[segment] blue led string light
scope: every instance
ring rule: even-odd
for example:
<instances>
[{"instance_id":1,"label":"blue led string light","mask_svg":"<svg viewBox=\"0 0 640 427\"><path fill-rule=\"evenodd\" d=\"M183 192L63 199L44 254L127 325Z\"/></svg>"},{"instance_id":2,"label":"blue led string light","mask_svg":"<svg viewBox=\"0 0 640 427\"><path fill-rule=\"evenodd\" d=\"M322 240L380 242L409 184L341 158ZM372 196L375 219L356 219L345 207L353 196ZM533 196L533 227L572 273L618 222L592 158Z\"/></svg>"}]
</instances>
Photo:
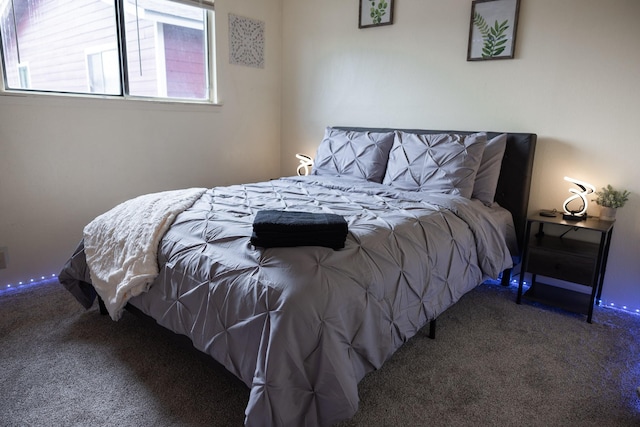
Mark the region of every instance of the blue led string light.
<instances>
[{"instance_id":1,"label":"blue led string light","mask_svg":"<svg viewBox=\"0 0 640 427\"><path fill-rule=\"evenodd\" d=\"M627 305L618 305L613 302L601 300L595 301L599 307L617 310L632 314L640 315L640 308L633 309L628 307ZM509 284L517 287L519 284L518 279L512 278ZM524 286L528 286L528 282L526 280L522 282Z\"/></svg>"},{"instance_id":2,"label":"blue led string light","mask_svg":"<svg viewBox=\"0 0 640 427\"><path fill-rule=\"evenodd\" d=\"M36 279L33 278L25 281L20 281L14 284L12 283L7 284L2 288L0 288L0 297L4 294L11 293L30 288L36 287L43 284L52 282L57 280L57 274L52 274L49 276L41 276L40 278Z\"/></svg>"}]
</instances>

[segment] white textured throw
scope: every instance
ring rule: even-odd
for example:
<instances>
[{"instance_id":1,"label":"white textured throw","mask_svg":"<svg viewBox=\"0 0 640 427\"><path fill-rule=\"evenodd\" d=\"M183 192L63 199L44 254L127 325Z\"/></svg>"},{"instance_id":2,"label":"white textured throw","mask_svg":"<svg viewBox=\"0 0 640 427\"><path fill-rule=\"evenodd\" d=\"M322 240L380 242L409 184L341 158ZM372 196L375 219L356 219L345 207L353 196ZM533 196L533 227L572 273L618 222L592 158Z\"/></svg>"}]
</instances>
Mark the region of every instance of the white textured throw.
<instances>
[{"instance_id":1,"label":"white textured throw","mask_svg":"<svg viewBox=\"0 0 640 427\"><path fill-rule=\"evenodd\" d=\"M203 188L192 188L144 195L124 202L96 218L84 228L84 248L92 282L97 293L103 300L112 319L117 320L121 317L123 309L129 299L146 291L148 287L158 274L157 251L160 240L174 221L177 215L191 206L207 190Z\"/></svg>"}]
</instances>

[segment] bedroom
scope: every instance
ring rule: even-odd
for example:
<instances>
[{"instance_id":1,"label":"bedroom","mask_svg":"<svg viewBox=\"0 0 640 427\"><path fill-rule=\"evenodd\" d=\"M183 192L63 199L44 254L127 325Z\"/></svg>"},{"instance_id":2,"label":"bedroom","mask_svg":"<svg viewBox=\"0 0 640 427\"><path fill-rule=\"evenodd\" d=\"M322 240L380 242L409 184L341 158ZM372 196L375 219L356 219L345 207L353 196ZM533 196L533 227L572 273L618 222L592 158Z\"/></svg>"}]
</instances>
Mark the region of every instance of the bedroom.
<instances>
[{"instance_id":1,"label":"bedroom","mask_svg":"<svg viewBox=\"0 0 640 427\"><path fill-rule=\"evenodd\" d=\"M470 63L465 61L470 2L398 2L392 26L358 30L356 2L332 1L330 7L309 1L221 1L217 1L218 84L221 107L153 105L115 101L0 96L0 247L8 247L8 268L0 271L0 286L57 272L79 240L81 228L94 217L124 199L147 192L201 185L210 186L262 180L295 173L295 152L313 153L326 125L348 125L467 129L490 128L538 133L538 139L530 210L558 207L568 195L563 175L577 176L600 187L609 183L640 195L635 159L640 155L631 125L639 112L637 71L640 66L640 54L636 45L640 34L633 21L640 11L637 2L522 1L515 60ZM636 195L618 214L603 295L605 301L640 309L640 294L636 287L640 269L636 260L640 242L640 225L635 211L639 202ZM259 70L229 65L226 26L228 12L266 21L266 67Z\"/></svg>"}]
</instances>

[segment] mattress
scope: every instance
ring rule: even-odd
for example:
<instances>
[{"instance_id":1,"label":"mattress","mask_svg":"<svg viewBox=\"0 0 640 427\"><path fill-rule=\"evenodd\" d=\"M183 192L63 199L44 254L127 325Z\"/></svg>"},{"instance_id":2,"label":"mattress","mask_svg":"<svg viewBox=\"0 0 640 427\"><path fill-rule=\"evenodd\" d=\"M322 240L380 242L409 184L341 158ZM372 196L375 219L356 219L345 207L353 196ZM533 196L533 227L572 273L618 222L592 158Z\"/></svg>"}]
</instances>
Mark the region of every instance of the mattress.
<instances>
[{"instance_id":1,"label":"mattress","mask_svg":"<svg viewBox=\"0 0 640 427\"><path fill-rule=\"evenodd\" d=\"M158 251L159 274L147 292L132 298L128 302L172 331L188 336L196 348L210 355L245 383L250 390L245 422L247 426L326 426L353 416L358 407L357 383L369 372L378 368L408 339L474 287L511 266L510 250L505 238L505 218L486 206L459 196L430 193L398 191L384 185L346 177L314 176L285 178L266 182L215 188L207 190L191 207L180 214L162 239ZM251 245L252 221L258 211L268 209L339 214L347 220L349 230L344 249L337 250L325 247L259 248Z\"/></svg>"}]
</instances>

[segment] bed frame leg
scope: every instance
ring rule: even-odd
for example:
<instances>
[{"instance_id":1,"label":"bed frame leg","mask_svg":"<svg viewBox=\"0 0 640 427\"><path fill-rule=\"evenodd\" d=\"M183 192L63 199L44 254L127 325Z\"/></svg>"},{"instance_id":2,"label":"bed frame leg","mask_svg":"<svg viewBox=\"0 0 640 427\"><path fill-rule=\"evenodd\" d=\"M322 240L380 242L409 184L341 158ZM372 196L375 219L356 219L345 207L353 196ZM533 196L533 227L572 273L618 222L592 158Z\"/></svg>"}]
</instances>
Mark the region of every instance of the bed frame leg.
<instances>
[{"instance_id":1,"label":"bed frame leg","mask_svg":"<svg viewBox=\"0 0 640 427\"><path fill-rule=\"evenodd\" d=\"M101 315L107 315L108 313L106 306L104 303L104 302L100 296L98 296L97 299L98 299L99 309Z\"/></svg>"},{"instance_id":2,"label":"bed frame leg","mask_svg":"<svg viewBox=\"0 0 640 427\"><path fill-rule=\"evenodd\" d=\"M512 269L510 267L502 272L501 285L504 286L508 286L510 285Z\"/></svg>"},{"instance_id":3,"label":"bed frame leg","mask_svg":"<svg viewBox=\"0 0 640 427\"><path fill-rule=\"evenodd\" d=\"M434 339L435 339L436 325L436 319L434 319L430 321L429 332L429 338Z\"/></svg>"}]
</instances>

